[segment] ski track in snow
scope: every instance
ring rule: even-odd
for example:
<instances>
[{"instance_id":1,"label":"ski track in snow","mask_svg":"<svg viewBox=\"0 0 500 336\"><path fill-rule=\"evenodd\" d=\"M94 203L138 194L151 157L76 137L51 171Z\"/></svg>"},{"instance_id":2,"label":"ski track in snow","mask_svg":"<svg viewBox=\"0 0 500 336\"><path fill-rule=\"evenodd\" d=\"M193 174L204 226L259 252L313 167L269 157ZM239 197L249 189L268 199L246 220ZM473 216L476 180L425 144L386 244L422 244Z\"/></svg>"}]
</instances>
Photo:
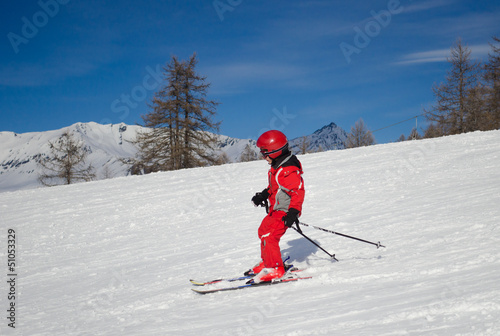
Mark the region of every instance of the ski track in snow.
<instances>
[{"instance_id":1,"label":"ski track in snow","mask_svg":"<svg viewBox=\"0 0 500 336\"><path fill-rule=\"evenodd\" d=\"M305 227L303 231L341 261L332 263L328 256L290 229L281 241L282 252L297 266L308 269L300 274L314 278L298 282L201 296L191 291L190 279L202 280L237 276L259 260L259 242L256 231L265 211L251 205L250 198L266 186L267 164L262 161L129 177L50 188L0 193L0 252L2 280L0 287L1 335L264 335L498 335L500 328L500 242L498 225L500 220L500 131L492 131L300 156L305 171L306 199L301 221L383 244L387 247L378 249L371 245ZM16 231L17 267L16 330L7 327L7 231L10 227Z\"/></svg>"}]
</instances>

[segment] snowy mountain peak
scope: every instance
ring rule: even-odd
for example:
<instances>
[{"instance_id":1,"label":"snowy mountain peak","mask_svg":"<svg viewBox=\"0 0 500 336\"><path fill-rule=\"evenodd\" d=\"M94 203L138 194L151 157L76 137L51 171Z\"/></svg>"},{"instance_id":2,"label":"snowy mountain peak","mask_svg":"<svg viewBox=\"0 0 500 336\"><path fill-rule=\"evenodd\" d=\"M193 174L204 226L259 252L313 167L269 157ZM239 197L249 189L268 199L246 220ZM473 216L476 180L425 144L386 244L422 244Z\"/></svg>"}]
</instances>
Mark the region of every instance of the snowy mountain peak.
<instances>
[{"instance_id":1,"label":"snowy mountain peak","mask_svg":"<svg viewBox=\"0 0 500 336\"><path fill-rule=\"evenodd\" d=\"M328 125L326 125L314 132L313 134L320 135L324 133L330 133L339 128L334 122L332 122Z\"/></svg>"},{"instance_id":2,"label":"snowy mountain peak","mask_svg":"<svg viewBox=\"0 0 500 336\"><path fill-rule=\"evenodd\" d=\"M330 150L344 149L345 147L344 143L347 138L347 132L333 122L325 126L320 129L316 130L313 134L303 137L296 138L290 141L291 150L295 153L303 153L304 143L307 144L307 152L316 152Z\"/></svg>"}]
</instances>

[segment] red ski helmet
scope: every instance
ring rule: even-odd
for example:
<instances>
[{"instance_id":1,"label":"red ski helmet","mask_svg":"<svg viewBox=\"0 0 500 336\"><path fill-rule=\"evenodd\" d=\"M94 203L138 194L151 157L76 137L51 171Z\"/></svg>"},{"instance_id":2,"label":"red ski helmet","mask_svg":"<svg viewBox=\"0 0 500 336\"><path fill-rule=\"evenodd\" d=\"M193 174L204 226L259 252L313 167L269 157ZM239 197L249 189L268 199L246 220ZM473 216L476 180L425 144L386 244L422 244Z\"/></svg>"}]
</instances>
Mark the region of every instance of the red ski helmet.
<instances>
[{"instance_id":1,"label":"red ski helmet","mask_svg":"<svg viewBox=\"0 0 500 336\"><path fill-rule=\"evenodd\" d=\"M272 159L276 158L283 154L288 148L288 141L285 135L281 131L275 130L271 130L264 133L258 138L257 142L257 146L260 150L263 156L268 156Z\"/></svg>"}]
</instances>

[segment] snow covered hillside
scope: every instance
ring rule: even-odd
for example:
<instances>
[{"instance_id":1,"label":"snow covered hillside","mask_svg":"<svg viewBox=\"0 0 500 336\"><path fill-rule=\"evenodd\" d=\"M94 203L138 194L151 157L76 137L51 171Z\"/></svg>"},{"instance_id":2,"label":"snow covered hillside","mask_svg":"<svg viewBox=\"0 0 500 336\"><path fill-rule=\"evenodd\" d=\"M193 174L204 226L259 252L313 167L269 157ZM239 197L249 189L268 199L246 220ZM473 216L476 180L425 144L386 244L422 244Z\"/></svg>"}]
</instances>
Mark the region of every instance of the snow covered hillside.
<instances>
[{"instance_id":1,"label":"snow covered hillside","mask_svg":"<svg viewBox=\"0 0 500 336\"><path fill-rule=\"evenodd\" d=\"M491 131L300 156L305 171L306 199L301 221L383 244L388 248L381 248L309 228L302 230L341 261L332 262L327 255L290 229L281 241L282 251L295 265L307 269L301 273L314 278L298 282L202 296L191 291L190 277L199 280L239 275L259 259L259 242L256 231L265 211L250 204L250 198L266 186L267 164L262 161L127 177L49 188L0 193L0 257L2 268L0 285L1 335L375 335L498 335L500 328L500 131ZM8 230L15 233L15 270L7 270L7 251ZM15 330L8 326L7 311L14 302ZM7 275L16 272L14 286ZM15 293L15 299L8 299L8 291Z\"/></svg>"},{"instance_id":2,"label":"snow covered hillside","mask_svg":"<svg viewBox=\"0 0 500 336\"><path fill-rule=\"evenodd\" d=\"M65 132L72 134L78 140L82 142L85 149L89 154L88 161L96 170L97 179L101 179L118 176L125 176L128 168L121 162L122 158L134 157L137 149L128 141L135 140L136 132L143 127L123 124L113 124L103 125L92 122L90 123L77 123L66 128L51 131L16 134L12 132L0 132L0 191L16 190L26 188L32 188L40 186L38 182L39 169L36 159L40 154L46 156L50 153L48 141L54 142Z\"/></svg>"},{"instance_id":3,"label":"snow covered hillside","mask_svg":"<svg viewBox=\"0 0 500 336\"><path fill-rule=\"evenodd\" d=\"M97 180L128 175L129 166L123 163L122 159L127 159L136 156L137 148L130 142L136 139L137 132L144 132L146 128L136 125L132 126L124 124L112 124L104 125L91 122L89 123L78 123L62 129L52 131L17 134L12 132L0 132L0 191L11 191L39 187L38 178L40 171L35 159L40 155L48 156L50 152L48 142L54 142L65 132L72 134L78 140L82 142L83 146L89 155L86 162L90 163L95 168ZM251 139L236 139L221 135L217 135L220 146L219 151L225 153L230 160L237 161L247 144L255 144Z\"/></svg>"},{"instance_id":4,"label":"snow covered hillside","mask_svg":"<svg viewBox=\"0 0 500 336\"><path fill-rule=\"evenodd\" d=\"M86 162L92 165L95 169L97 180L129 175L129 166L123 163L123 159L128 159L136 156L137 148L129 142L136 139L137 132L145 132L147 128L135 125L131 126L123 123L103 125L93 122L87 123L78 123L62 129L52 131L17 134L12 132L0 132L0 192L41 187L37 177L41 172L36 160L40 155L45 156L50 155L48 143L57 141L63 133L69 133L82 143L88 155ZM345 138L345 131L333 123L307 136L308 150L314 152L319 150L342 149ZM216 134L218 146L216 151L218 155L225 154L230 162L239 162L247 144L258 156L259 152L255 145L256 141L251 139L239 139ZM292 150L299 151L299 146L303 141L302 137L290 141Z\"/></svg>"}]
</instances>

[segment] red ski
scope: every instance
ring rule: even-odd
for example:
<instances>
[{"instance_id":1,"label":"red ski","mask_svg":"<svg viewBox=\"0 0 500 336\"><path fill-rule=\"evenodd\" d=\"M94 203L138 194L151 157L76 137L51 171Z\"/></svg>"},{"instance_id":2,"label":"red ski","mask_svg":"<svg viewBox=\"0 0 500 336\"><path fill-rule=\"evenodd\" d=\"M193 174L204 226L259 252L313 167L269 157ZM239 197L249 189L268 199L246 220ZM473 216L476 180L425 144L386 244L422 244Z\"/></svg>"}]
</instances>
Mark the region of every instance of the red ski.
<instances>
[{"instance_id":1,"label":"red ski","mask_svg":"<svg viewBox=\"0 0 500 336\"><path fill-rule=\"evenodd\" d=\"M225 291L229 291L252 287L256 287L272 285L296 281L301 280L310 279L313 277L292 277L290 278L286 278L278 279L271 281L255 283L246 283L242 285L233 286L221 288L209 289L191 289L195 292L202 294L206 294Z\"/></svg>"}]
</instances>

